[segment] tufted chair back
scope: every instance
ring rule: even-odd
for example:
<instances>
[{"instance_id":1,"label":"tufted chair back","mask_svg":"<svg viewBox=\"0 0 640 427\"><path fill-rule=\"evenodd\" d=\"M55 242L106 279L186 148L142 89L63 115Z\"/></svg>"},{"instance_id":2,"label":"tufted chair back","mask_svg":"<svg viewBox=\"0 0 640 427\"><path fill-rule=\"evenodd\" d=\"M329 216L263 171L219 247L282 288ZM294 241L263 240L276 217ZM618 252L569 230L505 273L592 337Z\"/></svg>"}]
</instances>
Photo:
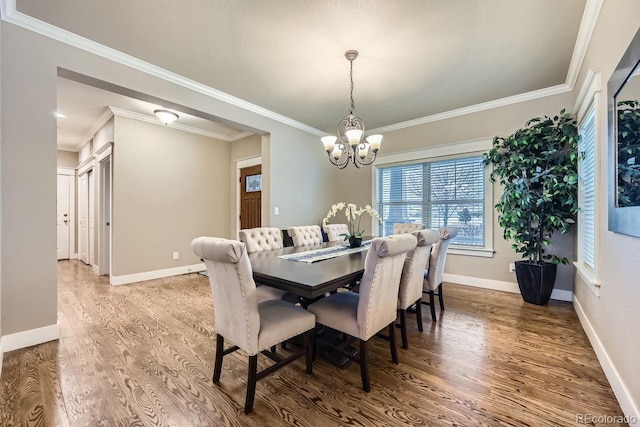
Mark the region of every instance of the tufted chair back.
<instances>
[{"instance_id":1,"label":"tufted chair back","mask_svg":"<svg viewBox=\"0 0 640 427\"><path fill-rule=\"evenodd\" d=\"M411 232L424 229L424 225L422 224L408 223L395 223L393 226L393 234L398 234L411 233Z\"/></svg>"},{"instance_id":2,"label":"tufted chair back","mask_svg":"<svg viewBox=\"0 0 640 427\"><path fill-rule=\"evenodd\" d=\"M280 228L271 227L262 227L258 228L239 230L239 238L244 244L245 242L247 253L269 250L279 249L283 248L283 241Z\"/></svg>"},{"instance_id":3,"label":"tufted chair back","mask_svg":"<svg viewBox=\"0 0 640 427\"><path fill-rule=\"evenodd\" d=\"M255 355L259 352L258 343L258 337L260 329L260 320L256 287L252 274L252 270L244 243L237 241L214 237L198 237L192 241L191 246L193 253L203 259L207 269L214 303L216 333L230 340L250 355Z\"/></svg>"},{"instance_id":4,"label":"tufted chair back","mask_svg":"<svg viewBox=\"0 0 640 427\"><path fill-rule=\"evenodd\" d=\"M364 273L360 283L357 311L357 322L360 339L367 340L391 323L395 321L397 314L396 304L399 288L400 279L407 252L411 251L416 247L417 241L415 236L407 234L383 237L374 239L366 255Z\"/></svg>"},{"instance_id":5,"label":"tufted chair back","mask_svg":"<svg viewBox=\"0 0 640 427\"><path fill-rule=\"evenodd\" d=\"M417 247L412 251L408 252L404 264L400 282L397 309L405 310L422 297L424 271L428 261L433 244L440 241L440 233L436 230L429 229L425 230L420 230L409 233L417 238Z\"/></svg>"},{"instance_id":6,"label":"tufted chair back","mask_svg":"<svg viewBox=\"0 0 640 427\"><path fill-rule=\"evenodd\" d=\"M341 234L349 234L349 230L347 224L327 224L323 226L324 230L327 234L329 242L345 240Z\"/></svg>"},{"instance_id":7,"label":"tufted chair back","mask_svg":"<svg viewBox=\"0 0 640 427\"><path fill-rule=\"evenodd\" d=\"M429 259L428 270L425 270L424 275L423 290L433 290L437 289L443 281L443 275L448 247L450 244L452 239L457 236L459 230L455 227L443 227L438 230L441 237L440 240L433 245Z\"/></svg>"},{"instance_id":8,"label":"tufted chair back","mask_svg":"<svg viewBox=\"0 0 640 427\"><path fill-rule=\"evenodd\" d=\"M296 226L288 228L288 232L293 241L293 246L301 246L315 244L321 244L323 241L322 234L320 226L316 225L310 225L308 226Z\"/></svg>"}]
</instances>

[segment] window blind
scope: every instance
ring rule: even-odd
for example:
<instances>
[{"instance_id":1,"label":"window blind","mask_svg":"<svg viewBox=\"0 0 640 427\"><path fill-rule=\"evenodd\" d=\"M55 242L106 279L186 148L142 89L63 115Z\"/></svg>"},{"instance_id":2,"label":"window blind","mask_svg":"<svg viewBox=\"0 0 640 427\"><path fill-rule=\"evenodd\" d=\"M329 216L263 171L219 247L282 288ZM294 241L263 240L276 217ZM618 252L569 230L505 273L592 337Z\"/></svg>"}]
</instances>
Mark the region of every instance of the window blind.
<instances>
[{"instance_id":1,"label":"window blind","mask_svg":"<svg viewBox=\"0 0 640 427\"><path fill-rule=\"evenodd\" d=\"M580 254L584 264L595 270L596 225L596 151L595 110L592 106L579 126L580 139L579 179L579 203L580 207L579 216Z\"/></svg>"},{"instance_id":2,"label":"window blind","mask_svg":"<svg viewBox=\"0 0 640 427\"><path fill-rule=\"evenodd\" d=\"M393 234L393 223L422 223L427 228L437 228L449 226L458 227L459 233L452 243L477 247L484 247L485 211L484 213L485 183L484 167L481 156L470 157L378 168L376 179L376 206L383 220L382 229L378 231L383 235Z\"/></svg>"}]
</instances>

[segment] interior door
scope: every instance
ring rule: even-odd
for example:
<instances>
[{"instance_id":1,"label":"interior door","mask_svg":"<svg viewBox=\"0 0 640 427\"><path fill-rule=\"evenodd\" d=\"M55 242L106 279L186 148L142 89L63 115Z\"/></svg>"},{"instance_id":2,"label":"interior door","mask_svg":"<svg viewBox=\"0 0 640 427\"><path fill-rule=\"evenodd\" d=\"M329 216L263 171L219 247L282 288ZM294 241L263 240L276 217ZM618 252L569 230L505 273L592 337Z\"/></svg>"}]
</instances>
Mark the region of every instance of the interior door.
<instances>
[{"instance_id":1,"label":"interior door","mask_svg":"<svg viewBox=\"0 0 640 427\"><path fill-rule=\"evenodd\" d=\"M95 259L96 246L95 245L96 236L95 223L95 179L93 171L87 172L88 185L87 191L88 203L88 264L92 266L96 264Z\"/></svg>"},{"instance_id":2,"label":"interior door","mask_svg":"<svg viewBox=\"0 0 640 427\"><path fill-rule=\"evenodd\" d=\"M100 202L99 215L99 237L98 241L99 275L110 275L111 259L111 183L112 179L111 156L109 156L100 162L101 178L100 192L99 197Z\"/></svg>"},{"instance_id":3,"label":"interior door","mask_svg":"<svg viewBox=\"0 0 640 427\"><path fill-rule=\"evenodd\" d=\"M261 227L261 196L262 182L261 165L257 165L241 169L240 174L240 228L243 229Z\"/></svg>"},{"instance_id":4,"label":"interior door","mask_svg":"<svg viewBox=\"0 0 640 427\"><path fill-rule=\"evenodd\" d=\"M58 260L70 258L70 210L71 177L68 175L57 175L57 258Z\"/></svg>"},{"instance_id":5,"label":"interior door","mask_svg":"<svg viewBox=\"0 0 640 427\"><path fill-rule=\"evenodd\" d=\"M88 214L89 216L88 207L88 182L87 175L86 173L79 176L78 181L78 193L77 197L78 207L78 249L79 259L83 262L87 264L89 263L88 252Z\"/></svg>"}]
</instances>

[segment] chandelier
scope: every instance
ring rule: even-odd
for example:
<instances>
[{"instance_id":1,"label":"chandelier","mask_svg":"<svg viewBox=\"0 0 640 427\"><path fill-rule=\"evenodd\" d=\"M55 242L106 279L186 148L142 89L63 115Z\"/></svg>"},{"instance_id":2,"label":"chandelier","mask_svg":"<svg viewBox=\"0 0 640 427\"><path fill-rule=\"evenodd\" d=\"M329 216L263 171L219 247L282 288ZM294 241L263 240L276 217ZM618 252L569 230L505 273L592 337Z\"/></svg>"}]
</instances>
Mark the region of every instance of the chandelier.
<instances>
[{"instance_id":1,"label":"chandelier","mask_svg":"<svg viewBox=\"0 0 640 427\"><path fill-rule=\"evenodd\" d=\"M353 62L357 57L359 53L355 50L348 50L344 55L350 63L350 109L347 118L343 119L338 123L337 130L337 136L326 136L321 138L331 163L341 169L345 168L349 163L353 163L357 168L372 164L375 160L382 141L382 135L371 135L364 139L365 126L363 120L354 115L353 82Z\"/></svg>"}]
</instances>

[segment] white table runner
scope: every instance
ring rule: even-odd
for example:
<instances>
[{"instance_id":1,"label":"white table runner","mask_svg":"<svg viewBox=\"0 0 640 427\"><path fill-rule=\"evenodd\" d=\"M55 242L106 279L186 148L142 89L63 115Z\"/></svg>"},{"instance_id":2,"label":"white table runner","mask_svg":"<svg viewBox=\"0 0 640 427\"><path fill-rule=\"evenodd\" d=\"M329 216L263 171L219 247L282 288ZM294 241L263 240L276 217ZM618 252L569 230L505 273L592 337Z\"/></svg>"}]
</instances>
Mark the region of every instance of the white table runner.
<instances>
[{"instance_id":1,"label":"white table runner","mask_svg":"<svg viewBox=\"0 0 640 427\"><path fill-rule=\"evenodd\" d=\"M369 248L371 241L365 241L360 247L352 248L347 244L338 246L334 246L296 253L281 255L277 258L310 263L325 260L353 253L360 252Z\"/></svg>"}]
</instances>

